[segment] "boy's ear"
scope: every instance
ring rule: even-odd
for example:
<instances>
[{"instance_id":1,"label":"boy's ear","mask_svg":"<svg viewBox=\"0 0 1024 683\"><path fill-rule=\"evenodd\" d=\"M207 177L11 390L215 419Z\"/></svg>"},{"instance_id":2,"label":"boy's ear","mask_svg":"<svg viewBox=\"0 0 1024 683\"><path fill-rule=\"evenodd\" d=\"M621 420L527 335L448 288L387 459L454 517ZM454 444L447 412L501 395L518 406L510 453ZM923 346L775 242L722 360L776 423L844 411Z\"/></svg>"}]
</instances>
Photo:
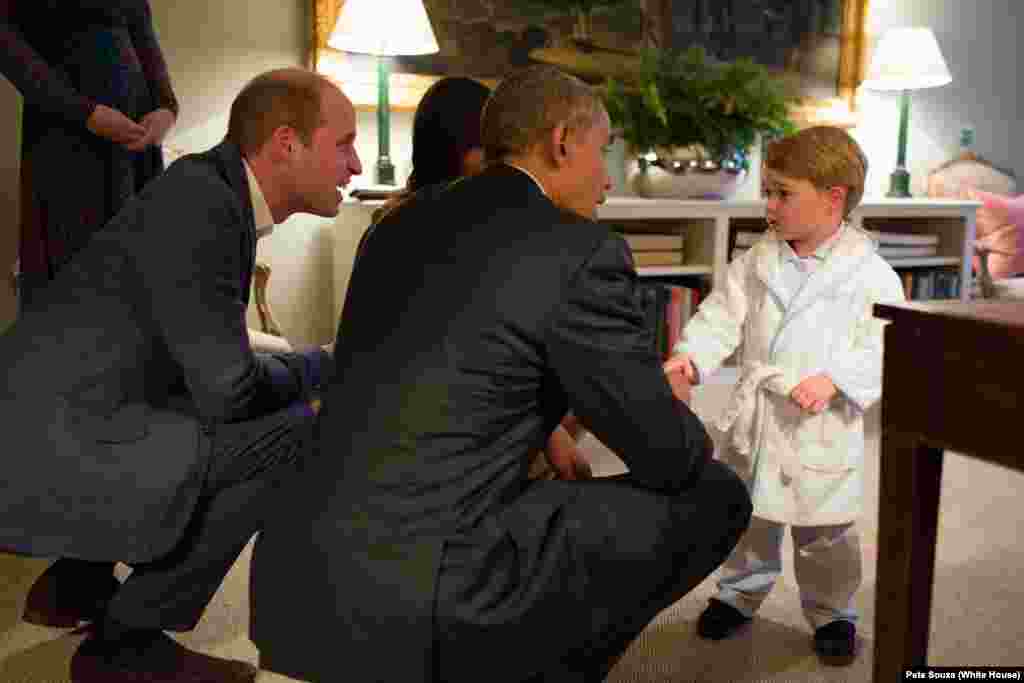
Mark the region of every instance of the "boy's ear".
<instances>
[{"instance_id":1,"label":"boy's ear","mask_svg":"<svg viewBox=\"0 0 1024 683\"><path fill-rule=\"evenodd\" d=\"M827 190L828 195L833 207L841 213L845 206L846 198L849 192L849 188L844 185L832 185Z\"/></svg>"}]
</instances>

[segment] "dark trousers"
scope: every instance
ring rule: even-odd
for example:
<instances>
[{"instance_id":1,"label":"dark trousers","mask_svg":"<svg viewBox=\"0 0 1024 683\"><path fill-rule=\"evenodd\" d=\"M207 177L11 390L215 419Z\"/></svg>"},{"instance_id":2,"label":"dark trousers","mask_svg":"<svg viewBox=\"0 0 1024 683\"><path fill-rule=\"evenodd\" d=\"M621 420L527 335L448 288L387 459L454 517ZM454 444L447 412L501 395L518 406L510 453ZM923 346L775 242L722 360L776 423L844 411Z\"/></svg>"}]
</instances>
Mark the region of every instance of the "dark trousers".
<instances>
[{"instance_id":1,"label":"dark trousers","mask_svg":"<svg viewBox=\"0 0 1024 683\"><path fill-rule=\"evenodd\" d=\"M507 682L601 682L620 655L658 613L688 593L725 561L749 525L752 509L747 489L729 467L712 461L695 487L675 497L637 487L627 475L579 482L539 481L510 506L513 516L520 507L527 516L531 505L552 498L567 499L560 522L569 529L568 549L550 551L565 556L544 587L535 588L538 597L518 619L505 624L487 623L487 605L465 605L466 596L480 596L480 585L500 573L475 561L472 549L446 548L438 582L437 613L445 617L476 610L484 615L475 623L439 628L436 637L437 680L452 683L487 680ZM575 608L565 609L563 599L571 594ZM560 602L559 609L547 609L545 603Z\"/></svg>"},{"instance_id":2,"label":"dark trousers","mask_svg":"<svg viewBox=\"0 0 1024 683\"><path fill-rule=\"evenodd\" d=\"M132 629L190 630L194 627L232 565L253 535L262 528L266 516L273 513L268 502L279 482L295 470L310 444L314 414L306 403L297 403L289 408L256 420L217 426L213 438L212 457L200 501L181 541L168 555L149 563L133 565L132 572L110 602L103 626L108 633Z\"/></svg>"}]
</instances>

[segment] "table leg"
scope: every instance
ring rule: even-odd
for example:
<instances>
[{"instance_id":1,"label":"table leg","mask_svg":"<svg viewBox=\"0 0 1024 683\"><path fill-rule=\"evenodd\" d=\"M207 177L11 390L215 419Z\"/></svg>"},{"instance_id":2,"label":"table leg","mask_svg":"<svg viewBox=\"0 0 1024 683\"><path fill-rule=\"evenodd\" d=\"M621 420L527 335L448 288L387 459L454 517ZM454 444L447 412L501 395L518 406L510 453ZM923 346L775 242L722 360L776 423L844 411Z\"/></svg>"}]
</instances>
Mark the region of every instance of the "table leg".
<instances>
[{"instance_id":1,"label":"table leg","mask_svg":"<svg viewBox=\"0 0 1024 683\"><path fill-rule=\"evenodd\" d=\"M918 436L885 431L883 426L881 446L878 552L875 623L874 678L875 683L903 680L906 668L926 665L929 631L943 450L923 445Z\"/></svg>"}]
</instances>

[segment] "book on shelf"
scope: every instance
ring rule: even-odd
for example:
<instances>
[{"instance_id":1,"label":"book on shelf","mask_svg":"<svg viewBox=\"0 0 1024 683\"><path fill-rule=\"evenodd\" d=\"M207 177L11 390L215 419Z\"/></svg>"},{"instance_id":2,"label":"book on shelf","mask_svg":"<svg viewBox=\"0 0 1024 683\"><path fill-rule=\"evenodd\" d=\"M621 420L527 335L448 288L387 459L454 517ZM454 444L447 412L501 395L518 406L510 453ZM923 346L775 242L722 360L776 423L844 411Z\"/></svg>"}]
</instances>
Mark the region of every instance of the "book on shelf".
<instances>
[{"instance_id":1,"label":"book on shelf","mask_svg":"<svg viewBox=\"0 0 1024 683\"><path fill-rule=\"evenodd\" d=\"M747 231L740 230L735 232L735 241L734 245L737 247L749 247L754 245L757 241L761 239L764 234L763 232Z\"/></svg>"},{"instance_id":2,"label":"book on shelf","mask_svg":"<svg viewBox=\"0 0 1024 683\"><path fill-rule=\"evenodd\" d=\"M904 295L907 301L912 300L913 296L913 271L908 270L901 273L901 278L904 290Z\"/></svg>"},{"instance_id":3,"label":"book on shelf","mask_svg":"<svg viewBox=\"0 0 1024 683\"><path fill-rule=\"evenodd\" d=\"M901 273L905 297L911 301L920 301L944 299L959 299L961 292L960 274L952 270L944 269L912 269Z\"/></svg>"},{"instance_id":4,"label":"book on shelf","mask_svg":"<svg viewBox=\"0 0 1024 683\"><path fill-rule=\"evenodd\" d=\"M666 266L683 265L683 254L682 250L665 250L661 251L632 251L635 267L650 266Z\"/></svg>"},{"instance_id":5,"label":"book on shelf","mask_svg":"<svg viewBox=\"0 0 1024 683\"><path fill-rule=\"evenodd\" d=\"M657 352L661 358L666 359L672 354L672 350L681 337L684 327L695 310L702 296L700 289L651 281L644 281L639 286L642 304L646 315L655 332L654 340Z\"/></svg>"},{"instance_id":6,"label":"book on shelf","mask_svg":"<svg viewBox=\"0 0 1024 683\"><path fill-rule=\"evenodd\" d=\"M882 247L889 245L922 246L937 246L939 242L939 236L936 234L920 234L896 233L872 230L868 232L877 239Z\"/></svg>"},{"instance_id":7,"label":"book on shelf","mask_svg":"<svg viewBox=\"0 0 1024 683\"><path fill-rule=\"evenodd\" d=\"M632 251L659 251L680 250L682 247L682 236L677 233L639 233L623 232L622 235Z\"/></svg>"},{"instance_id":8,"label":"book on shelf","mask_svg":"<svg viewBox=\"0 0 1024 683\"><path fill-rule=\"evenodd\" d=\"M937 245L911 246L889 246L885 244L881 244L878 249L878 254L884 258L900 258L931 257L937 255Z\"/></svg>"}]
</instances>

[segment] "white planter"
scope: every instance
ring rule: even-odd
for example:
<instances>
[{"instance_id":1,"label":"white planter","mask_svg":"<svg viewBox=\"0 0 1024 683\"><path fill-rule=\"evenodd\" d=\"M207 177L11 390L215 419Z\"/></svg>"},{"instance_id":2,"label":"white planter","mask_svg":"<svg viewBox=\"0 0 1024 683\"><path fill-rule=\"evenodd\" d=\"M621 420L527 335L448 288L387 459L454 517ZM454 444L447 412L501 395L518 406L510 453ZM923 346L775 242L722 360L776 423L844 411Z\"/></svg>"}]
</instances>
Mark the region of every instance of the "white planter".
<instances>
[{"instance_id":1,"label":"white planter","mask_svg":"<svg viewBox=\"0 0 1024 683\"><path fill-rule=\"evenodd\" d=\"M668 171L652 164L647 164L645 168L635 167L628 180L630 186L637 195L649 198L704 199L726 199L732 197L745 181L748 174L746 170L720 169L707 170L688 167L684 170Z\"/></svg>"}]
</instances>

